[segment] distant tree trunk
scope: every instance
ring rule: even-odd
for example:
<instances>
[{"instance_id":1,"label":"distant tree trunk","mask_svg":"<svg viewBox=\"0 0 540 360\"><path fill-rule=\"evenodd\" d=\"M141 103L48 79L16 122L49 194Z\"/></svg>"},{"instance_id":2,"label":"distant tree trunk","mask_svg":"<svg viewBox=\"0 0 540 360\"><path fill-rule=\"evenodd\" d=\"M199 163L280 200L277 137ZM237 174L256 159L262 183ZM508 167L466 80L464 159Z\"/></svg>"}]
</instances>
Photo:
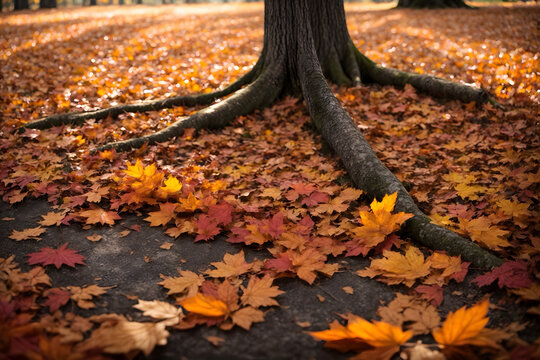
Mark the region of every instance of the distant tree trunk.
<instances>
[{"instance_id":1,"label":"distant tree trunk","mask_svg":"<svg viewBox=\"0 0 540 360\"><path fill-rule=\"evenodd\" d=\"M124 5L124 0L118 0L118 4L120 5Z\"/></svg>"},{"instance_id":2,"label":"distant tree trunk","mask_svg":"<svg viewBox=\"0 0 540 360\"><path fill-rule=\"evenodd\" d=\"M0 14L2 11L3 5L2 0L0 0Z\"/></svg>"},{"instance_id":3,"label":"distant tree trunk","mask_svg":"<svg viewBox=\"0 0 540 360\"><path fill-rule=\"evenodd\" d=\"M470 8L470 6L465 3L464 0L399 0L397 7L400 8Z\"/></svg>"},{"instance_id":4,"label":"distant tree trunk","mask_svg":"<svg viewBox=\"0 0 540 360\"><path fill-rule=\"evenodd\" d=\"M22 10L29 9L29 1L27 0L14 0L14 10Z\"/></svg>"},{"instance_id":5,"label":"distant tree trunk","mask_svg":"<svg viewBox=\"0 0 540 360\"><path fill-rule=\"evenodd\" d=\"M50 8L56 8L57 6L57 0L40 0L39 6L41 9Z\"/></svg>"},{"instance_id":6,"label":"distant tree trunk","mask_svg":"<svg viewBox=\"0 0 540 360\"><path fill-rule=\"evenodd\" d=\"M90 1L89 5L92 6L96 6L97 4L97 0L90 0Z\"/></svg>"},{"instance_id":7,"label":"distant tree trunk","mask_svg":"<svg viewBox=\"0 0 540 360\"><path fill-rule=\"evenodd\" d=\"M141 0L136 0L136 4L143 4L143 1Z\"/></svg>"}]
</instances>

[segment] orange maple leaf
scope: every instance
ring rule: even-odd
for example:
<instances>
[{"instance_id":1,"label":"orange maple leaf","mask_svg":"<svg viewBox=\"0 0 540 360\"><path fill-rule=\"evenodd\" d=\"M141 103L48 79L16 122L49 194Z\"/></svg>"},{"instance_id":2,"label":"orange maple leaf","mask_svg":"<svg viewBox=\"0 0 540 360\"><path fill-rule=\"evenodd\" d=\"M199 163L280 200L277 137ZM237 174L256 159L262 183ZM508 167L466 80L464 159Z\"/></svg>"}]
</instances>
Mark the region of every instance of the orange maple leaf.
<instances>
[{"instance_id":1,"label":"orange maple leaf","mask_svg":"<svg viewBox=\"0 0 540 360\"><path fill-rule=\"evenodd\" d=\"M467 310L465 306L459 309L454 313L449 313L441 328L434 330L432 334L437 343L444 346L460 346L465 345L490 346L498 346L489 338L481 334L489 320L487 316L489 302L487 299Z\"/></svg>"},{"instance_id":2,"label":"orange maple leaf","mask_svg":"<svg viewBox=\"0 0 540 360\"><path fill-rule=\"evenodd\" d=\"M201 293L197 293L194 297L191 297L180 301L180 305L186 310L190 312L205 316L212 317L220 317L228 314L229 310L226 304L222 301L210 295L205 295Z\"/></svg>"},{"instance_id":3,"label":"orange maple leaf","mask_svg":"<svg viewBox=\"0 0 540 360\"><path fill-rule=\"evenodd\" d=\"M347 341L361 345L366 344L363 346L349 346L345 349L355 349L360 352L369 351L373 351L373 348L380 349L384 349L385 357L389 359L395 352L399 351L399 346L403 344L411 338L413 334L412 331L404 331L399 327L380 321L376 321L370 322L360 317L353 316L346 327L340 324L336 321L330 324L330 329L316 332L309 332L309 334L317 339L327 341L326 347L340 348L340 342L343 346Z\"/></svg>"},{"instance_id":4,"label":"orange maple leaf","mask_svg":"<svg viewBox=\"0 0 540 360\"><path fill-rule=\"evenodd\" d=\"M176 204L168 203L159 204L161 210L154 212L150 212L148 217L143 220L149 221L151 226L155 226L166 225L175 215Z\"/></svg>"},{"instance_id":5,"label":"orange maple leaf","mask_svg":"<svg viewBox=\"0 0 540 360\"><path fill-rule=\"evenodd\" d=\"M381 203L374 199L370 206L372 211L372 212L359 210L359 213L361 220L363 226L353 229L352 232L361 239L362 245L371 248L383 242L386 238L386 236L399 229L402 223L414 215L401 212L392 215L397 197L397 192L391 195L385 195Z\"/></svg>"},{"instance_id":6,"label":"orange maple leaf","mask_svg":"<svg viewBox=\"0 0 540 360\"><path fill-rule=\"evenodd\" d=\"M103 225L105 224L114 225L114 221L122 218L116 212L112 211L107 211L101 208L95 208L95 209L83 211L79 213L79 215L86 218L86 224L93 224L100 223Z\"/></svg>"},{"instance_id":7,"label":"orange maple leaf","mask_svg":"<svg viewBox=\"0 0 540 360\"><path fill-rule=\"evenodd\" d=\"M200 204L200 200L198 200L190 191L187 198L180 198L179 200L180 204L179 207L181 211L189 212L193 212L194 211L198 208Z\"/></svg>"},{"instance_id":8,"label":"orange maple leaf","mask_svg":"<svg viewBox=\"0 0 540 360\"><path fill-rule=\"evenodd\" d=\"M217 269L213 270L208 270L206 273L210 276L215 278L222 277L228 278L237 276L247 272L253 267L253 263L246 263L244 254L243 250L233 255L228 253L224 254L223 262L214 262L210 263Z\"/></svg>"},{"instance_id":9,"label":"orange maple leaf","mask_svg":"<svg viewBox=\"0 0 540 360\"><path fill-rule=\"evenodd\" d=\"M422 252L417 248L413 246L409 246L403 255L398 252L385 250L383 253L384 258L373 260L369 268L357 271L357 275L372 277L379 275L383 275L383 281L389 284L396 284L403 283L410 288L414 284L416 279L429 275L431 262L429 259L425 261Z\"/></svg>"}]
</instances>

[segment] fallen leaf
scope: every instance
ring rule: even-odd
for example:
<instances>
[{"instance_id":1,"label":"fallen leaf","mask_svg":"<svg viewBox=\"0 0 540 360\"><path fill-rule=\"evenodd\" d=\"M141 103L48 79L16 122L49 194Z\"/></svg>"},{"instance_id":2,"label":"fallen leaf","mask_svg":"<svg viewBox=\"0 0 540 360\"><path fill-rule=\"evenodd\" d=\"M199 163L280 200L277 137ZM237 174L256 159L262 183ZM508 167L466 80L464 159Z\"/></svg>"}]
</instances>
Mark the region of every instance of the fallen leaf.
<instances>
[{"instance_id":1,"label":"fallen leaf","mask_svg":"<svg viewBox=\"0 0 540 360\"><path fill-rule=\"evenodd\" d=\"M86 265L83 261L87 259L83 256L78 254L76 250L68 249L67 246L67 242L57 249L46 247L41 248L39 252L32 253L27 255L29 257L28 262L29 266L30 265L40 264L45 266L48 265L54 265L57 269L64 265L75 267L76 264Z\"/></svg>"}]
</instances>

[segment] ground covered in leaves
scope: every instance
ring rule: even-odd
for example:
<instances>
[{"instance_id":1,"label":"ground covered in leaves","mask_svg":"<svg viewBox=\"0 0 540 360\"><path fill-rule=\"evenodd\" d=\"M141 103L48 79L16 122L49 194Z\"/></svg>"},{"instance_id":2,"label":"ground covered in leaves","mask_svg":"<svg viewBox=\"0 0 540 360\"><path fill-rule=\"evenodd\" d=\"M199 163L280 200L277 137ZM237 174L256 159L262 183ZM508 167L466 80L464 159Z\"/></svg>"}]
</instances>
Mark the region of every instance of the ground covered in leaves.
<instances>
[{"instance_id":1,"label":"ground covered in leaves","mask_svg":"<svg viewBox=\"0 0 540 360\"><path fill-rule=\"evenodd\" d=\"M539 47L536 27L540 7L484 8L477 10L367 10L358 5L347 7L348 27L359 50L381 64L476 84L494 95L504 108L434 100L409 88L366 86L333 89L385 164L403 181L423 210L435 220L499 255L506 263L491 271L480 271L461 259L417 246L398 230L409 214L393 212L394 194L372 202L351 184L337 160L320 141L301 100L286 97L271 107L237 119L223 130L188 132L174 141L120 154L108 151L91 155L89 150L99 144L147 134L197 110L182 107L143 114L122 114L120 118L44 130L16 131L19 126L43 116L181 94L209 92L238 78L254 64L262 47L262 4L217 6L117 7L31 12L0 16L0 178L2 246L0 253L0 349L0 358L103 358L112 354L203 357L288 358L333 358L340 354L316 341L367 359L435 352L434 356L463 356L475 353L491 358L532 358L540 355L538 333L539 300L538 173ZM275 335L261 344L263 335Z\"/></svg>"}]
</instances>

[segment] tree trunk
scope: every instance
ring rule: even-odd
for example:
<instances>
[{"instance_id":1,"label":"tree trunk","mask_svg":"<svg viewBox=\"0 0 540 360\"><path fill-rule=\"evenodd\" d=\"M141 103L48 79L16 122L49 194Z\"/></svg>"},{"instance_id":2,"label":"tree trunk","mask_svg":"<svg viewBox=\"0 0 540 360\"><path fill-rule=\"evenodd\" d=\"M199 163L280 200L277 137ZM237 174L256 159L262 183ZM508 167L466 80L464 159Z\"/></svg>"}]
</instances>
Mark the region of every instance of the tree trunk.
<instances>
[{"instance_id":1,"label":"tree trunk","mask_svg":"<svg viewBox=\"0 0 540 360\"><path fill-rule=\"evenodd\" d=\"M14 10L22 10L29 9L29 1L27 0L14 0Z\"/></svg>"},{"instance_id":2,"label":"tree trunk","mask_svg":"<svg viewBox=\"0 0 540 360\"><path fill-rule=\"evenodd\" d=\"M40 0L39 6L41 9L50 8L56 8L57 6L57 0Z\"/></svg>"},{"instance_id":3,"label":"tree trunk","mask_svg":"<svg viewBox=\"0 0 540 360\"><path fill-rule=\"evenodd\" d=\"M237 116L248 114L257 108L268 106L282 94L291 94L303 96L314 124L325 140L341 159L355 185L366 192L370 198L381 198L386 194L398 193L395 210L415 214L405 224L404 228L415 241L433 249L445 251L451 255L458 255L478 267L489 268L502 264L500 259L468 240L461 237L449 230L436 225L418 208L399 180L380 161L356 125L334 96L326 80L338 84L355 84L373 82L385 85L403 86L409 83L418 90L438 97L458 99L467 102L483 102L490 99L484 90L451 82L436 77L409 73L379 66L358 51L350 38L346 25L343 0L265 0L265 10L263 50L257 63L250 72L224 89L212 93L195 96L181 96L126 105L88 112L56 115L29 123L24 127L44 129L53 126L82 123L88 119L101 119L126 112L149 111L175 106L209 105L219 98L232 95L192 115L179 119L171 125L154 133L141 137L103 145L93 150L100 151L113 148L120 152L180 136L185 128L212 128L224 126Z\"/></svg>"},{"instance_id":4,"label":"tree trunk","mask_svg":"<svg viewBox=\"0 0 540 360\"><path fill-rule=\"evenodd\" d=\"M461 8L470 8L470 6L465 3L464 0L399 0L397 7L400 8Z\"/></svg>"},{"instance_id":5,"label":"tree trunk","mask_svg":"<svg viewBox=\"0 0 540 360\"><path fill-rule=\"evenodd\" d=\"M90 0L89 5L90 6L96 6L97 4L97 0Z\"/></svg>"}]
</instances>

